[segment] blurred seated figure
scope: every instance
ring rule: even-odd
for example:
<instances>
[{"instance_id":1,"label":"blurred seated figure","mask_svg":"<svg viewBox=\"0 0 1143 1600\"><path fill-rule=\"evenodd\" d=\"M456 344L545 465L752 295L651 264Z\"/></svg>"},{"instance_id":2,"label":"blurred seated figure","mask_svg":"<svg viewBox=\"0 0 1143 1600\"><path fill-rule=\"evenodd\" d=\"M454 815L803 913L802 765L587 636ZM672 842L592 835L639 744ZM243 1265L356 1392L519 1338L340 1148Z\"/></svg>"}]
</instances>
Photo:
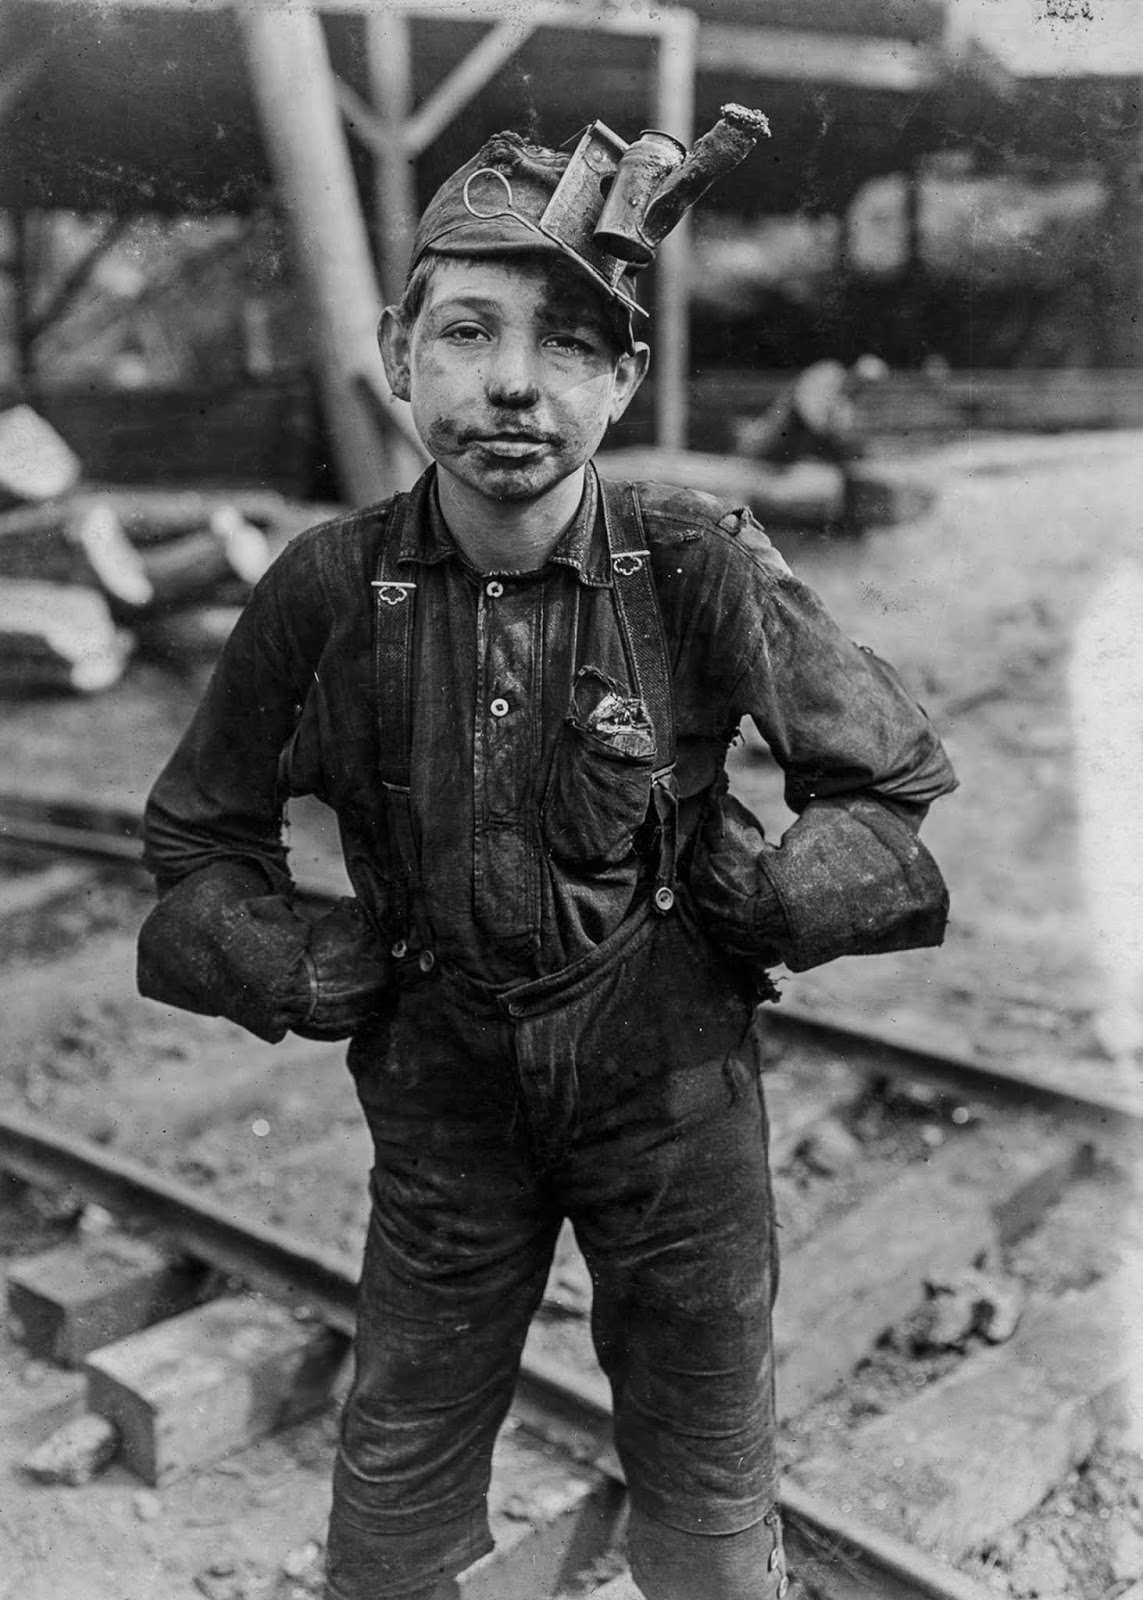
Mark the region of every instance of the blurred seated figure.
<instances>
[{"instance_id":1,"label":"blurred seated figure","mask_svg":"<svg viewBox=\"0 0 1143 1600\"><path fill-rule=\"evenodd\" d=\"M868 353L848 367L836 360L821 360L810 365L780 392L770 407L760 418L739 419L734 431L736 453L786 469L810 459L834 464L842 471L844 482L843 527L856 532L861 520L857 513L856 486L847 466L864 455L864 445L859 435L857 401L863 390L885 379L890 369L881 358Z\"/></svg>"},{"instance_id":2,"label":"blurred seated figure","mask_svg":"<svg viewBox=\"0 0 1143 1600\"><path fill-rule=\"evenodd\" d=\"M889 370L885 362L875 355L863 355L850 368L835 360L821 360L810 365L780 392L766 413L761 418L740 420L735 429L735 447L741 455L786 466L808 458L841 463L860 457L865 451L858 435L856 401L863 389L886 378Z\"/></svg>"}]
</instances>

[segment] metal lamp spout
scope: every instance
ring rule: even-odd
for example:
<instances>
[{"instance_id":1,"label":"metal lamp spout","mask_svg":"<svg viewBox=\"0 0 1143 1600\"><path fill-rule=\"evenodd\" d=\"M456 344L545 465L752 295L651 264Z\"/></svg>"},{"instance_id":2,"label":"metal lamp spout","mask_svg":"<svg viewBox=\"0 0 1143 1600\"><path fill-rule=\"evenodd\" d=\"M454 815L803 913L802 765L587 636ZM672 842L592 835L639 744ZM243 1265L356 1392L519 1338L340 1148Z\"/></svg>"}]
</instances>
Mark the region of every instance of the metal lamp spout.
<instances>
[{"instance_id":1,"label":"metal lamp spout","mask_svg":"<svg viewBox=\"0 0 1143 1600\"><path fill-rule=\"evenodd\" d=\"M722 106L719 121L686 153L679 142L662 133L646 133L624 153L593 235L598 246L637 268L650 264L658 245L713 183L735 167L749 154L760 137L769 135L769 125L764 113L734 104Z\"/></svg>"}]
</instances>

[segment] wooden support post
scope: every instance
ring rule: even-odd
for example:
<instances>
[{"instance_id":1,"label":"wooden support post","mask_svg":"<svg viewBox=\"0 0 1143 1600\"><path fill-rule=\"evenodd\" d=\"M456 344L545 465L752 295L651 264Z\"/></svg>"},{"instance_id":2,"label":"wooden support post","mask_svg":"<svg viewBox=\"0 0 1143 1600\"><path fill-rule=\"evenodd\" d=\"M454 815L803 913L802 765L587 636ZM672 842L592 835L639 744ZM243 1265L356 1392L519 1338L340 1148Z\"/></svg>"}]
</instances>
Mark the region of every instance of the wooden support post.
<instances>
[{"instance_id":1,"label":"wooden support post","mask_svg":"<svg viewBox=\"0 0 1143 1600\"><path fill-rule=\"evenodd\" d=\"M29 343L35 343L67 312L77 296L86 285L99 262L133 224L136 219L129 212L111 218L102 235L67 274L45 307L31 318L28 333Z\"/></svg>"},{"instance_id":2,"label":"wooden support post","mask_svg":"<svg viewBox=\"0 0 1143 1600\"><path fill-rule=\"evenodd\" d=\"M400 299L408 267L417 209L414 156L403 137L403 130L412 106L412 75L409 18L393 11L377 11L365 18L365 50L371 97L379 123L380 139L371 144L374 162L374 243L384 297L389 304ZM422 458L403 440L393 439L390 457L395 477L402 483L411 482L420 469ZM391 401L380 410L390 411L395 403ZM373 386L374 392L385 387L381 384ZM377 409L367 404L366 412Z\"/></svg>"},{"instance_id":3,"label":"wooden support post","mask_svg":"<svg viewBox=\"0 0 1143 1600\"><path fill-rule=\"evenodd\" d=\"M408 263L416 211L415 174L411 152L404 140L403 129L412 108L410 32L408 16L384 10L371 13L365 18L365 51L371 98L379 126L380 140L371 143L374 158L375 244L384 296L389 303L399 298Z\"/></svg>"},{"instance_id":4,"label":"wooden support post","mask_svg":"<svg viewBox=\"0 0 1143 1600\"><path fill-rule=\"evenodd\" d=\"M687 428L686 389L689 373L689 219L685 217L659 248L656 265L655 346L654 364L656 441L660 448L674 450L685 449ZM692 143L694 128L694 83L699 19L691 12L678 12L663 18L663 29L658 43L655 125L681 139L688 146Z\"/></svg>"},{"instance_id":5,"label":"wooden support post","mask_svg":"<svg viewBox=\"0 0 1143 1600\"><path fill-rule=\"evenodd\" d=\"M507 62L534 30L535 23L522 16L508 18L494 26L410 118L405 130L405 139L411 149L419 153L433 142Z\"/></svg>"},{"instance_id":6,"label":"wooden support post","mask_svg":"<svg viewBox=\"0 0 1143 1600\"><path fill-rule=\"evenodd\" d=\"M314 12L241 9L235 14L243 31L253 90L278 187L290 224L296 257L308 296L316 361L342 492L356 503L374 502L401 486L395 465L355 392L354 377L361 370L380 371L375 334L381 302L338 109L333 77L320 19ZM393 403L393 426L412 430Z\"/></svg>"}]
</instances>

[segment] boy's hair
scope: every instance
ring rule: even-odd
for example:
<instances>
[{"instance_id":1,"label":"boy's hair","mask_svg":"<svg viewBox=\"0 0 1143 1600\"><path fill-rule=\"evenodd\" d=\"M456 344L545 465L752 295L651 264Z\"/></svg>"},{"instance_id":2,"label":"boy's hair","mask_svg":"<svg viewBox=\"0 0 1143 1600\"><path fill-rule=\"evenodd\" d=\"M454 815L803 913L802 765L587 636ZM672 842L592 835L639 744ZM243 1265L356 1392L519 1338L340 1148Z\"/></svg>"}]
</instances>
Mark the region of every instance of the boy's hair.
<instances>
[{"instance_id":1,"label":"boy's hair","mask_svg":"<svg viewBox=\"0 0 1143 1600\"><path fill-rule=\"evenodd\" d=\"M625 308L611 300L569 262L540 252L524 258L541 264L557 295L575 305L588 306L608 338L616 359L628 348L629 318ZM424 253L412 269L397 308L400 319L407 328L411 327L423 308L432 279L439 264L447 260L476 268L500 259L508 267L521 258L515 255L505 257L445 255L430 250Z\"/></svg>"}]
</instances>

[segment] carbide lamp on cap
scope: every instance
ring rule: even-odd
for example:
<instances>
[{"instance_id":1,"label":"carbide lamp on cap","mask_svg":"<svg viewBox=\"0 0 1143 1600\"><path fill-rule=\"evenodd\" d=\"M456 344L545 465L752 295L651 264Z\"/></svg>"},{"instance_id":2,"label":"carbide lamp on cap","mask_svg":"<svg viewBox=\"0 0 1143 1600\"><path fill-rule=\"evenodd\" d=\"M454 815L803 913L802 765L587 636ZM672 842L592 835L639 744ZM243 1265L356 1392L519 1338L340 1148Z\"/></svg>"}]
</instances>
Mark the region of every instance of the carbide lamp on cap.
<instances>
[{"instance_id":1,"label":"carbide lamp on cap","mask_svg":"<svg viewBox=\"0 0 1143 1600\"><path fill-rule=\"evenodd\" d=\"M634 346L634 318L648 315L636 298L635 275L653 261L656 248L712 183L738 165L770 127L762 112L726 104L717 123L689 150L670 135L650 129L629 145L598 119L583 131L571 152L534 145L512 131L496 134L438 190L422 216L414 239L410 272L427 253L479 257L554 252L566 258L626 311L627 348Z\"/></svg>"}]
</instances>

